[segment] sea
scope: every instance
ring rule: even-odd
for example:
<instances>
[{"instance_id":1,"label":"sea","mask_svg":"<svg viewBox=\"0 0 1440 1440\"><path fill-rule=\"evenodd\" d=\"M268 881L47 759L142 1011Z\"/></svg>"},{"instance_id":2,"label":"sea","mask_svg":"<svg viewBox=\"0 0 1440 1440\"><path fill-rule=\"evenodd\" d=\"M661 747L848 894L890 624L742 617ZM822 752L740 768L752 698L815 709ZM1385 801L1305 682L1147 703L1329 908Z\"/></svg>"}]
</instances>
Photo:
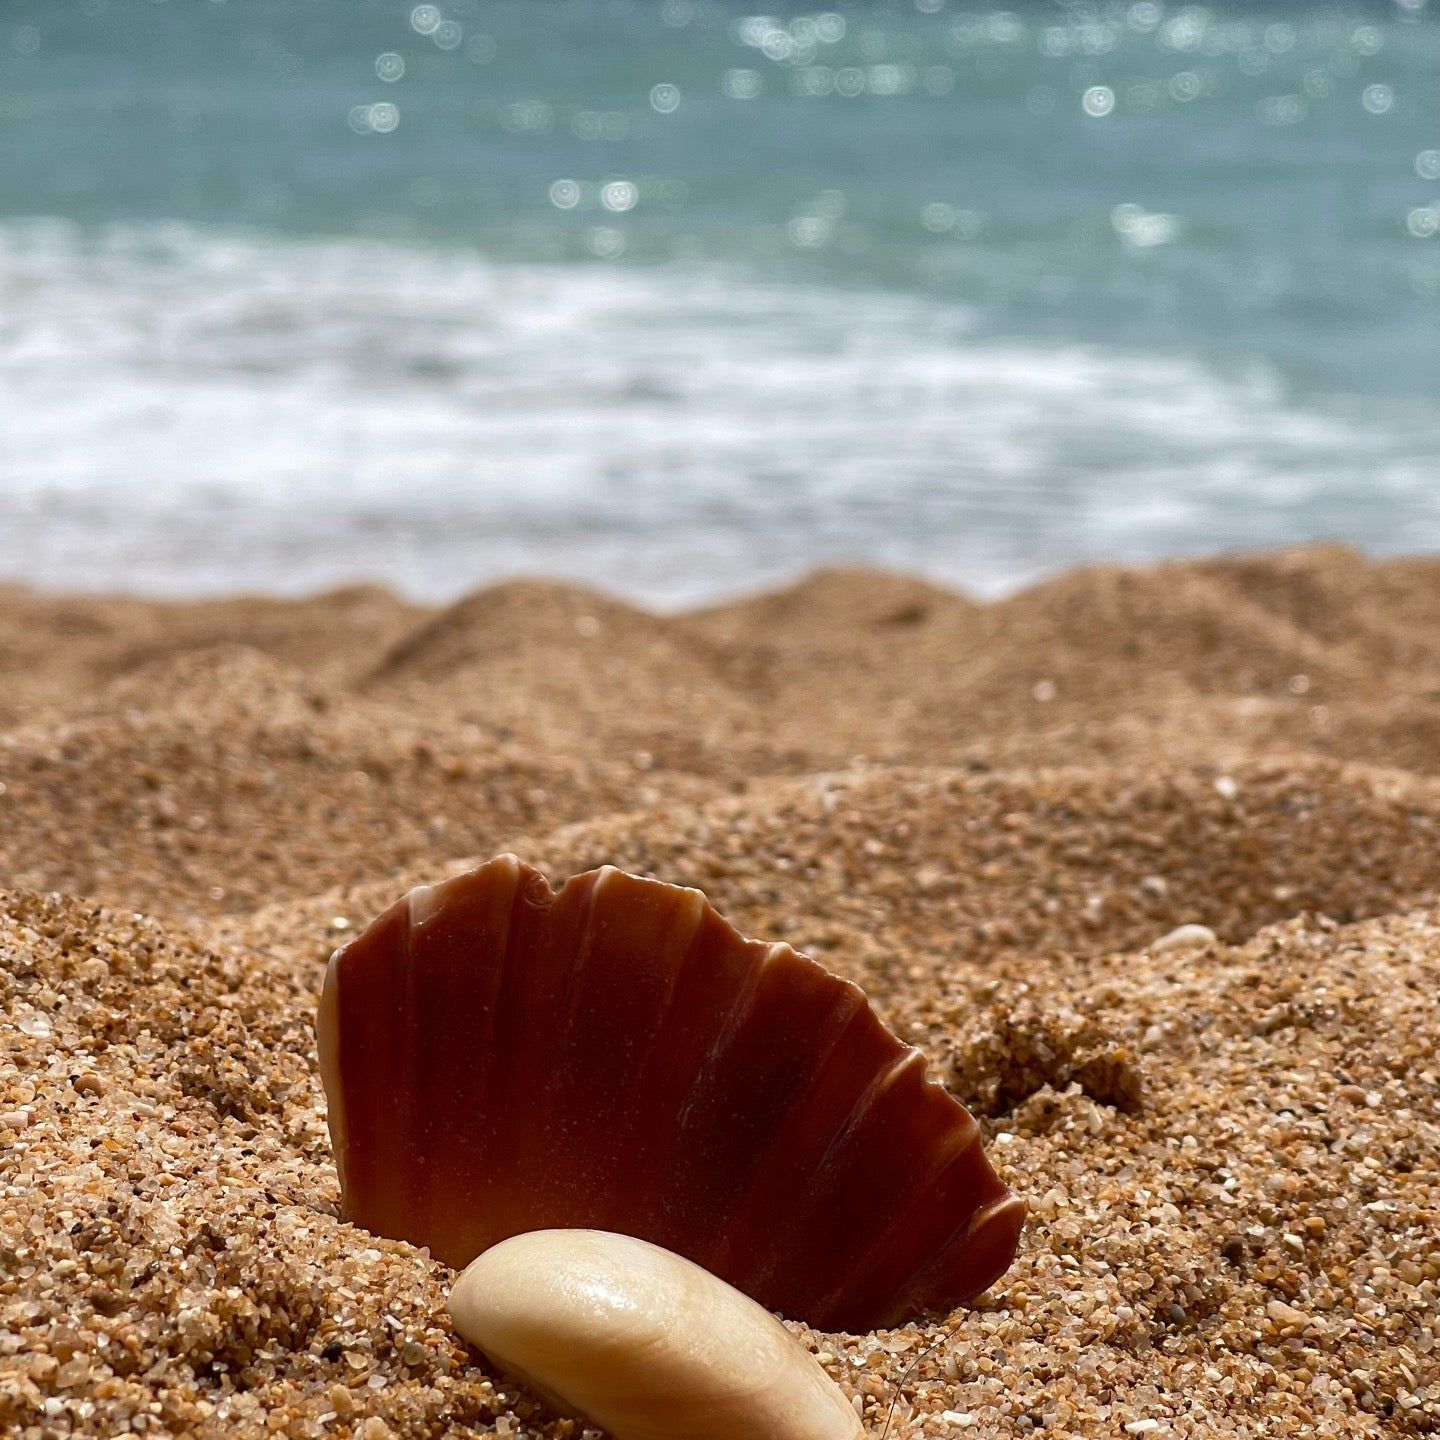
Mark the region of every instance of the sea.
<instances>
[{"instance_id":1,"label":"sea","mask_svg":"<svg viewBox=\"0 0 1440 1440\"><path fill-rule=\"evenodd\" d=\"M369 579L437 600L516 573L571 578L663 608L696 604L839 562L900 567L991 596L1068 566L1338 538L1378 554L1440 549L1440 0L1323 4L1015 3L1003 8L921 0L756 11L721 0L0 0L0 577L63 590L299 593Z\"/></svg>"}]
</instances>

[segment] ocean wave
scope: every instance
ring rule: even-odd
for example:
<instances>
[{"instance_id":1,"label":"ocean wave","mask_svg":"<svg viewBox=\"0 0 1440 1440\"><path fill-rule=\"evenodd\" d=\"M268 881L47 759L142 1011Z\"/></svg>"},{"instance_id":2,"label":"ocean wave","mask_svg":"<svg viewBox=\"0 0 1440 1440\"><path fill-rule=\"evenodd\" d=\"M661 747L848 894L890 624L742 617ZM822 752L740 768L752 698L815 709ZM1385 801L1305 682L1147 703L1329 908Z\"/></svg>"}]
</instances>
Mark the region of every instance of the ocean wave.
<instances>
[{"instance_id":1,"label":"ocean wave","mask_svg":"<svg viewBox=\"0 0 1440 1440\"><path fill-rule=\"evenodd\" d=\"M0 563L7 575L53 585L197 592L252 587L295 591L366 574L438 598L499 575L539 570L610 585L656 603L691 601L841 557L907 565L989 592L1081 558L1159 554L1338 533L1379 548L1440 544L1435 405L1417 401L1319 405L1297 401L1265 370L1228 375L1192 356L997 336L983 312L909 295L769 283L720 270L497 263L475 253L353 240L298 240L159 224L82 229L61 220L0 223L0 380L6 440L0 451Z\"/></svg>"}]
</instances>

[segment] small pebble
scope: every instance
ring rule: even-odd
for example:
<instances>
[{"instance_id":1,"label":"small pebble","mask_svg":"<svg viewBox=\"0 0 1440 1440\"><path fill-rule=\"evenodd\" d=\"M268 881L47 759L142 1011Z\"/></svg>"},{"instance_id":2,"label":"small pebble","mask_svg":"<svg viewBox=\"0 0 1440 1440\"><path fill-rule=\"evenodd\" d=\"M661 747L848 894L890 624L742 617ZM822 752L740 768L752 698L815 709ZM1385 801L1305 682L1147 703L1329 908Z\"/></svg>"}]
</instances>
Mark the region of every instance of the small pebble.
<instances>
[{"instance_id":1,"label":"small pebble","mask_svg":"<svg viewBox=\"0 0 1440 1440\"><path fill-rule=\"evenodd\" d=\"M1157 954L1213 947L1218 943L1216 933L1208 927L1200 924L1192 923L1182 925L1164 935L1150 946L1151 952Z\"/></svg>"},{"instance_id":2,"label":"small pebble","mask_svg":"<svg viewBox=\"0 0 1440 1440\"><path fill-rule=\"evenodd\" d=\"M753 1300L688 1260L636 1238L593 1230L547 1230L518 1235L487 1250L467 1267L450 1294L450 1313L458 1331L501 1369L525 1381L537 1393L585 1415L620 1440L863 1440L863 1431L848 1399L814 1359L776 1319Z\"/></svg>"}]
</instances>

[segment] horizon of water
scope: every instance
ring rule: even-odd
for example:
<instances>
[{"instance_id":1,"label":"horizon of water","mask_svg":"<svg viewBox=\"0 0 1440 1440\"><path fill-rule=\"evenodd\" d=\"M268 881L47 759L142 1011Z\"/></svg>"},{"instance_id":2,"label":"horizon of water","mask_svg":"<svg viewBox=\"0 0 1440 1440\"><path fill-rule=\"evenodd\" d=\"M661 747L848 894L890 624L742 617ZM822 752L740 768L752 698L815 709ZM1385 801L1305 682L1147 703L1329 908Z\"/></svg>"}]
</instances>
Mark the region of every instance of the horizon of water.
<instances>
[{"instance_id":1,"label":"horizon of water","mask_svg":"<svg viewBox=\"0 0 1440 1440\"><path fill-rule=\"evenodd\" d=\"M434 599L516 572L575 578L658 604L692 603L840 560L885 563L992 594L1067 565L1336 537L1378 552L1440 548L1440 28L1422 0L1378 6L955 5L936 0L756 14L715 0L455 0L445 5L334 0L11 0L0 17L0 576L62 589L296 593L367 577Z\"/></svg>"}]
</instances>

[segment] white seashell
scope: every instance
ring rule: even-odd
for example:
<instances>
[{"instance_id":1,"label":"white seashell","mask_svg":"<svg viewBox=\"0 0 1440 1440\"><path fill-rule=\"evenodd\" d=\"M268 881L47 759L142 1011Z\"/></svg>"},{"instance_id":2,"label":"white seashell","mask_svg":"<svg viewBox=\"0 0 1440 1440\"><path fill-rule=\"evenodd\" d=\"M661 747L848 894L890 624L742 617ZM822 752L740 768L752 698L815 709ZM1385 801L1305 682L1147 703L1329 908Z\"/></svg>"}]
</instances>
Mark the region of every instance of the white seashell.
<instances>
[{"instance_id":1,"label":"white seashell","mask_svg":"<svg viewBox=\"0 0 1440 1440\"><path fill-rule=\"evenodd\" d=\"M865 1433L850 1402L815 1360L775 1318L751 1298L679 1255L633 1237L596 1230L558 1229L529 1232L504 1241L475 1258L456 1282L448 1304L458 1331L500 1368L565 1413L577 1413L621 1440L859 1440Z\"/></svg>"}]
</instances>

